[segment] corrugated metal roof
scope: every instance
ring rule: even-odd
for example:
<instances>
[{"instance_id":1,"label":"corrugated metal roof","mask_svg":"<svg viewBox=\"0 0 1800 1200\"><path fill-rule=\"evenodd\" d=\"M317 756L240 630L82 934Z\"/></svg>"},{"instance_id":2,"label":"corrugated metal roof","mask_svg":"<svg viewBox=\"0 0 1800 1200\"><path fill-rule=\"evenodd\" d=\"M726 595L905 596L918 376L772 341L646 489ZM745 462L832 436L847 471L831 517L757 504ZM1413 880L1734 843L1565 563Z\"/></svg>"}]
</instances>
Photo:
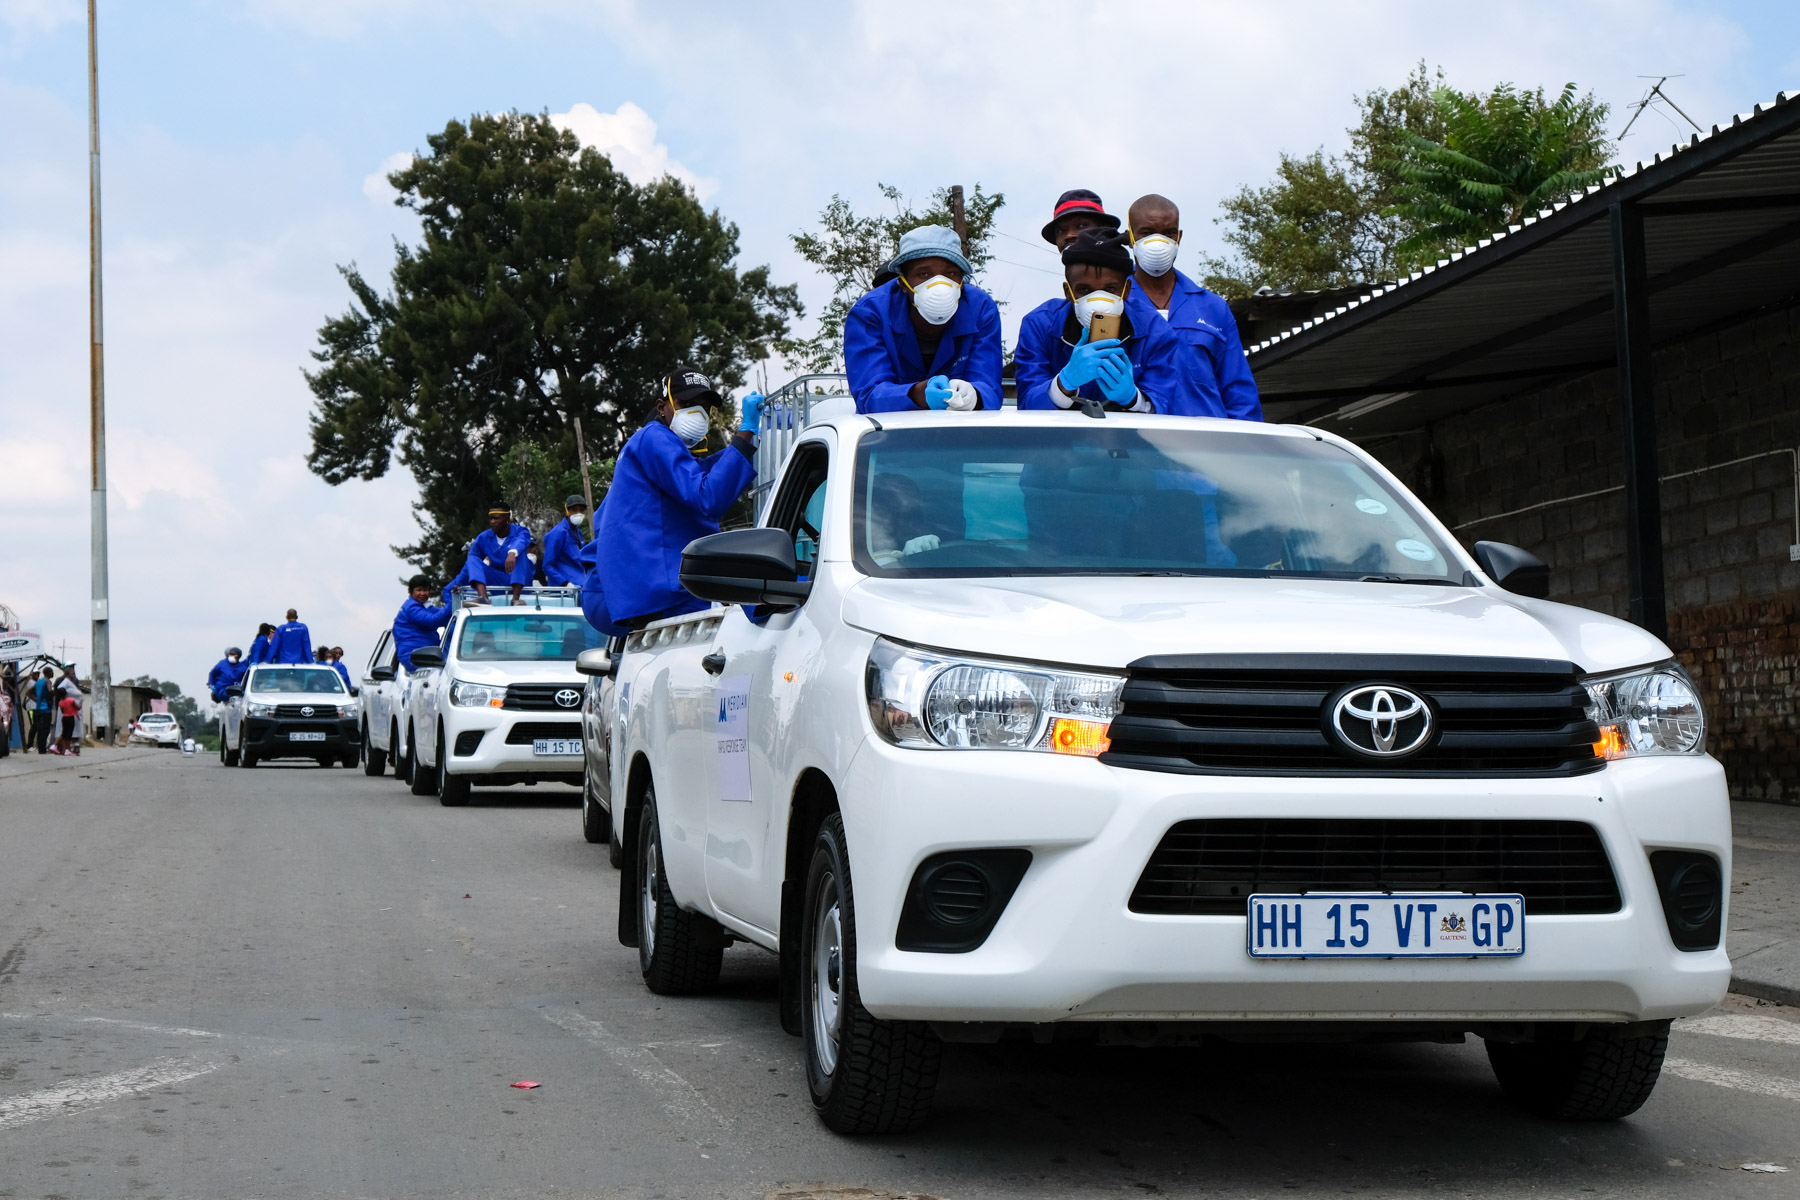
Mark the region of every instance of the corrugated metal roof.
<instances>
[{"instance_id":1,"label":"corrugated metal roof","mask_svg":"<svg viewBox=\"0 0 1800 1200\"><path fill-rule=\"evenodd\" d=\"M1334 311L1253 346L1248 352L1270 420L1324 420L1366 433L1418 423L1564 373L1611 365L1614 356L1613 267L1609 210L1620 201L1638 203L1645 215L1652 335L1658 342L1800 293L1800 105L1783 92L1774 102L1690 139L1393 285L1373 287ZM1376 411L1362 400L1396 395Z\"/></svg>"}]
</instances>

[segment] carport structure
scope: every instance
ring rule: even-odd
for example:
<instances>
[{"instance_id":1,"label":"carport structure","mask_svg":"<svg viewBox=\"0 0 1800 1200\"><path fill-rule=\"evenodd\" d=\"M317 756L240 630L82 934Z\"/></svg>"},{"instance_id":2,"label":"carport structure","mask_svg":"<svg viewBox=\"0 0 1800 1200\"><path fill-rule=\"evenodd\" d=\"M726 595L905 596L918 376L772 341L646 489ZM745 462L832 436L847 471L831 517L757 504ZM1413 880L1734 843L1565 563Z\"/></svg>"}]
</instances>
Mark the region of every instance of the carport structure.
<instances>
[{"instance_id":1,"label":"carport structure","mask_svg":"<svg viewBox=\"0 0 1800 1200\"><path fill-rule=\"evenodd\" d=\"M1800 288L1800 102L1785 95L1717 127L1396 284L1377 285L1337 310L1249 348L1268 420L1314 423L1364 440L1437 425L1526 392L1541 392L1579 376L1610 371L1616 382L1616 416L1603 422L1614 431L1623 465L1625 608L1631 619L1662 636L1668 632L1654 351L1792 303ZM1539 483L1534 509L1620 490L1617 486L1582 495L1551 471ZM1734 463L1785 455L1793 477L1796 454L1791 435L1784 446L1764 443ZM1706 460L1699 471L1734 465Z\"/></svg>"}]
</instances>

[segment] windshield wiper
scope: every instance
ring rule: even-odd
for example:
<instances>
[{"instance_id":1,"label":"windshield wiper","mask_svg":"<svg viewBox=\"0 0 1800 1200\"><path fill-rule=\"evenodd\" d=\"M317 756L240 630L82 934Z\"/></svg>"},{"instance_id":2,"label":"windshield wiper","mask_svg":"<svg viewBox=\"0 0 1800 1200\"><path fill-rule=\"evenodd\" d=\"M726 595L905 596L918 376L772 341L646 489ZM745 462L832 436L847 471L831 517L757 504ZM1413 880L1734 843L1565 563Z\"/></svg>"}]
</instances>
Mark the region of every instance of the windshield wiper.
<instances>
[{"instance_id":1,"label":"windshield wiper","mask_svg":"<svg viewBox=\"0 0 1800 1200\"><path fill-rule=\"evenodd\" d=\"M1358 582L1375 582L1443 586L1465 586L1458 581L1434 577L1410 577L1393 574L1371 574L1361 576Z\"/></svg>"}]
</instances>

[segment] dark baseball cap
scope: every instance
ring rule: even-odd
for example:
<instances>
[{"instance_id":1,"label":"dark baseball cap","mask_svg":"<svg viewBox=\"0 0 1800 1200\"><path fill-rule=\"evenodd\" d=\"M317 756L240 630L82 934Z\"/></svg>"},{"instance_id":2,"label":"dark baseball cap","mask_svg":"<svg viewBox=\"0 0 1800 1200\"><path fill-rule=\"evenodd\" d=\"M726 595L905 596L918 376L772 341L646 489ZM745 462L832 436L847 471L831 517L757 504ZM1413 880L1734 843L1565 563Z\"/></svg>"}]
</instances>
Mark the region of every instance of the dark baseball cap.
<instances>
[{"instance_id":1,"label":"dark baseball cap","mask_svg":"<svg viewBox=\"0 0 1800 1200\"><path fill-rule=\"evenodd\" d=\"M1041 230L1044 240L1054 245L1056 240L1054 234L1057 223L1065 217L1080 214L1095 218L1108 227L1114 229L1119 228L1121 222L1119 217L1105 212L1101 198L1094 192L1084 189L1074 189L1065 192L1059 197L1051 219Z\"/></svg>"},{"instance_id":2,"label":"dark baseball cap","mask_svg":"<svg viewBox=\"0 0 1800 1200\"><path fill-rule=\"evenodd\" d=\"M722 398L706 375L691 366L684 365L676 368L665 380L665 396L678 407L691 407L696 403L715 408L723 404Z\"/></svg>"}]
</instances>

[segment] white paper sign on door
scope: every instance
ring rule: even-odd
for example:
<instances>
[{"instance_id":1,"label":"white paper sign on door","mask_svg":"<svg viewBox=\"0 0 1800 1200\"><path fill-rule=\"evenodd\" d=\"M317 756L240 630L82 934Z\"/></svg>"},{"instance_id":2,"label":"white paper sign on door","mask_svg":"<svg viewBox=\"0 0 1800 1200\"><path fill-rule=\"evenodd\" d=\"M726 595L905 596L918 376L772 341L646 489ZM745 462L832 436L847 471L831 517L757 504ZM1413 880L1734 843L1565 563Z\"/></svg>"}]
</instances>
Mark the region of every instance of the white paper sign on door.
<instances>
[{"instance_id":1,"label":"white paper sign on door","mask_svg":"<svg viewBox=\"0 0 1800 1200\"><path fill-rule=\"evenodd\" d=\"M749 759L747 739L747 711L752 680L750 676L734 676L721 679L715 687L716 710L716 735L720 799L729 802L749 802L751 798Z\"/></svg>"}]
</instances>

